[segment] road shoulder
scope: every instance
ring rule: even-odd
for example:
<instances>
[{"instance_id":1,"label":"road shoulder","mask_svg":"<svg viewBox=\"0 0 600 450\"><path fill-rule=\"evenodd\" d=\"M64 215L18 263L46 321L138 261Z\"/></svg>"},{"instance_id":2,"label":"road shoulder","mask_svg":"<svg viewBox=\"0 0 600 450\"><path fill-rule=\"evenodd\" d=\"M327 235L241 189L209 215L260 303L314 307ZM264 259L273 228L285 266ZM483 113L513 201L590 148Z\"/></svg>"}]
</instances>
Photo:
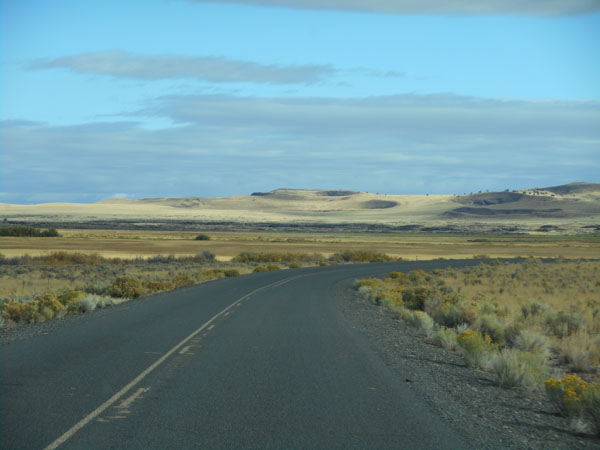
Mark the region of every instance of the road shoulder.
<instances>
[{"instance_id":1,"label":"road shoulder","mask_svg":"<svg viewBox=\"0 0 600 450\"><path fill-rule=\"evenodd\" d=\"M339 285L335 292L335 302L351 325L364 336L368 344L400 378L404 380L461 435L476 448L561 449L587 449L598 448L599 441L593 437L574 434L568 430L568 421L554 413L552 406L547 402L524 397L516 391L500 388L493 375L466 367L460 356L430 344L415 330L401 320L385 307L374 305L352 288L352 282L348 280Z\"/></svg>"}]
</instances>

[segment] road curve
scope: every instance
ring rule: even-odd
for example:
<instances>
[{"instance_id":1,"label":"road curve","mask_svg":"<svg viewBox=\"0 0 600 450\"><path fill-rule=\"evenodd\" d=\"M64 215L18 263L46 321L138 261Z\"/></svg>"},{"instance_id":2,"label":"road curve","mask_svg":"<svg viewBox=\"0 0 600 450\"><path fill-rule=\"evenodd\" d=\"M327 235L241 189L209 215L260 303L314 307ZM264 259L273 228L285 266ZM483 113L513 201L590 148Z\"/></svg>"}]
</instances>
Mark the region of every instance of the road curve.
<instances>
[{"instance_id":1,"label":"road curve","mask_svg":"<svg viewBox=\"0 0 600 450\"><path fill-rule=\"evenodd\" d=\"M451 264L467 265L474 262L437 262L366 264L270 272L216 281L140 299L85 315L68 318L50 326L34 326L26 338L1 343L1 395L0 447L7 448L328 448L465 448L469 445L411 391L408 385L391 371L343 316L333 298L341 296L353 278L381 275L392 270L430 269Z\"/></svg>"}]
</instances>

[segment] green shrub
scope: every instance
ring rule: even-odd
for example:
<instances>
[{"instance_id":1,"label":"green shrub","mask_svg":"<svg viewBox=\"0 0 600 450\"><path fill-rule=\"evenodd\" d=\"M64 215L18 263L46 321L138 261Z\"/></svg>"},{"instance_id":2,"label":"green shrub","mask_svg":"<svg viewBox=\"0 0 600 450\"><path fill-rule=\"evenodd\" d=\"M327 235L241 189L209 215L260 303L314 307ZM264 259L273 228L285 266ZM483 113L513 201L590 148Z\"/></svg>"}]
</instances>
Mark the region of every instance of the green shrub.
<instances>
[{"instance_id":1,"label":"green shrub","mask_svg":"<svg viewBox=\"0 0 600 450\"><path fill-rule=\"evenodd\" d=\"M224 277L235 277L240 276L240 272L238 270L232 269L227 269L223 270Z\"/></svg>"},{"instance_id":2,"label":"green shrub","mask_svg":"<svg viewBox=\"0 0 600 450\"><path fill-rule=\"evenodd\" d=\"M457 343L461 350L462 355L468 366L483 368L487 366L493 354L498 348L497 344L493 344L491 338L487 335L483 336L479 330L468 330L460 333L457 337Z\"/></svg>"},{"instance_id":3,"label":"green shrub","mask_svg":"<svg viewBox=\"0 0 600 450\"><path fill-rule=\"evenodd\" d=\"M464 306L450 303L444 303L440 305L432 308L428 308L428 311L436 323L445 327L455 328L461 324L468 322L465 312Z\"/></svg>"},{"instance_id":4,"label":"green shrub","mask_svg":"<svg viewBox=\"0 0 600 450\"><path fill-rule=\"evenodd\" d=\"M551 333L558 337L562 337L569 336L578 331L582 324L583 320L581 313L569 313L562 311L557 312L551 311L546 314L545 323Z\"/></svg>"},{"instance_id":5,"label":"green shrub","mask_svg":"<svg viewBox=\"0 0 600 450\"><path fill-rule=\"evenodd\" d=\"M330 256L329 260L333 262L376 262L391 261L395 259L386 254L373 251L359 250L347 250L345 251L336 253Z\"/></svg>"},{"instance_id":6,"label":"green shrub","mask_svg":"<svg viewBox=\"0 0 600 450\"><path fill-rule=\"evenodd\" d=\"M581 396L582 404L582 411L585 418L587 418L594 428L597 436L600 437L600 386L596 385L588 384L587 389L584 390Z\"/></svg>"},{"instance_id":7,"label":"green shrub","mask_svg":"<svg viewBox=\"0 0 600 450\"><path fill-rule=\"evenodd\" d=\"M195 238L195 240L207 241L211 239L209 235L202 233L200 234L198 234Z\"/></svg>"},{"instance_id":8,"label":"green shrub","mask_svg":"<svg viewBox=\"0 0 600 450\"><path fill-rule=\"evenodd\" d=\"M152 293L156 292L167 291L175 288L175 284L170 281L166 281L144 280L142 284L144 289L148 292Z\"/></svg>"},{"instance_id":9,"label":"green shrub","mask_svg":"<svg viewBox=\"0 0 600 450\"><path fill-rule=\"evenodd\" d=\"M292 263L288 265L289 269L297 269L302 267L301 265L295 262Z\"/></svg>"},{"instance_id":10,"label":"green shrub","mask_svg":"<svg viewBox=\"0 0 600 450\"><path fill-rule=\"evenodd\" d=\"M314 254L283 252L256 252L246 251L248 252L243 252L233 258L232 257L232 262L248 263L273 263L278 262L282 263L299 262L313 262L322 259L322 255L314 253Z\"/></svg>"},{"instance_id":11,"label":"green shrub","mask_svg":"<svg viewBox=\"0 0 600 450\"><path fill-rule=\"evenodd\" d=\"M40 316L39 320L43 319L47 320L51 319L55 317L65 308L65 304L62 303L55 295L51 294L47 294L45 295L36 297L29 305L32 316L36 316L38 312Z\"/></svg>"},{"instance_id":12,"label":"green shrub","mask_svg":"<svg viewBox=\"0 0 600 450\"><path fill-rule=\"evenodd\" d=\"M114 304L113 298L106 296L97 295L93 294L89 294L78 298L69 305L69 314L75 314L84 313L88 312Z\"/></svg>"},{"instance_id":13,"label":"green shrub","mask_svg":"<svg viewBox=\"0 0 600 450\"><path fill-rule=\"evenodd\" d=\"M133 276L124 276L118 278L109 288L108 292L111 297L124 298L136 298L145 295L146 291L141 281L137 278Z\"/></svg>"},{"instance_id":14,"label":"green shrub","mask_svg":"<svg viewBox=\"0 0 600 450\"><path fill-rule=\"evenodd\" d=\"M106 294L109 287L109 286L100 283L96 283L94 284L90 284L85 286L83 289L84 292L90 294L102 295Z\"/></svg>"},{"instance_id":15,"label":"green shrub","mask_svg":"<svg viewBox=\"0 0 600 450\"><path fill-rule=\"evenodd\" d=\"M13 301L11 299L7 297L3 297L5 298L0 298L0 311L3 311L5 306Z\"/></svg>"},{"instance_id":16,"label":"green shrub","mask_svg":"<svg viewBox=\"0 0 600 450\"><path fill-rule=\"evenodd\" d=\"M192 285L196 283L196 280L192 274L188 272L184 272L177 274L177 276L173 279L172 283L177 287L191 286Z\"/></svg>"},{"instance_id":17,"label":"green shrub","mask_svg":"<svg viewBox=\"0 0 600 450\"><path fill-rule=\"evenodd\" d=\"M376 298L376 303L378 304L383 303L389 306L393 305L398 306L405 306L402 297L402 291L395 289L381 289L375 292Z\"/></svg>"},{"instance_id":18,"label":"green shrub","mask_svg":"<svg viewBox=\"0 0 600 450\"><path fill-rule=\"evenodd\" d=\"M201 281L205 281L217 279L222 277L223 276L223 272L215 269L209 269L205 271L204 271L199 274L199 278Z\"/></svg>"},{"instance_id":19,"label":"green shrub","mask_svg":"<svg viewBox=\"0 0 600 450\"><path fill-rule=\"evenodd\" d=\"M533 330L522 330L516 337L513 344L515 348L521 351L538 354L545 359L550 355L550 344L549 340L545 335Z\"/></svg>"},{"instance_id":20,"label":"green shrub","mask_svg":"<svg viewBox=\"0 0 600 450\"><path fill-rule=\"evenodd\" d=\"M280 270L280 267L274 264L270 264L265 268L269 271L275 271Z\"/></svg>"},{"instance_id":21,"label":"green shrub","mask_svg":"<svg viewBox=\"0 0 600 450\"><path fill-rule=\"evenodd\" d=\"M569 369L578 372L585 372L593 369L600 358L600 338L591 339L583 333L580 333L570 336L563 340L564 343L561 351L564 363L567 363Z\"/></svg>"},{"instance_id":22,"label":"green shrub","mask_svg":"<svg viewBox=\"0 0 600 450\"><path fill-rule=\"evenodd\" d=\"M404 290L402 294L402 299L404 303L409 309L416 310L425 310L425 303L430 297L433 291L431 289L424 287L416 287L416 288Z\"/></svg>"},{"instance_id":23,"label":"green shrub","mask_svg":"<svg viewBox=\"0 0 600 450\"><path fill-rule=\"evenodd\" d=\"M490 336L494 342L500 343L504 343L505 339L505 325L496 315L492 314L487 314L480 316L478 329L479 328L483 334Z\"/></svg>"},{"instance_id":24,"label":"green shrub","mask_svg":"<svg viewBox=\"0 0 600 450\"><path fill-rule=\"evenodd\" d=\"M396 279L400 282L405 281L407 278L407 274L400 272L390 272L388 276L392 279Z\"/></svg>"},{"instance_id":25,"label":"green shrub","mask_svg":"<svg viewBox=\"0 0 600 450\"><path fill-rule=\"evenodd\" d=\"M531 301L521 306L521 311L524 319L527 320L531 319L534 320L540 316L546 311L546 307L538 302Z\"/></svg>"},{"instance_id":26,"label":"green shrub","mask_svg":"<svg viewBox=\"0 0 600 450\"><path fill-rule=\"evenodd\" d=\"M512 349L504 349L494 354L491 359L490 365L500 380L500 386L507 388L522 388L530 392L537 391L541 386L541 381L547 370L543 358L537 355Z\"/></svg>"},{"instance_id":27,"label":"green shrub","mask_svg":"<svg viewBox=\"0 0 600 450\"><path fill-rule=\"evenodd\" d=\"M409 272L409 273L407 277L408 281L409 281L414 284L419 284L424 283L427 276L426 272L420 269L419 269Z\"/></svg>"},{"instance_id":28,"label":"green shrub","mask_svg":"<svg viewBox=\"0 0 600 450\"><path fill-rule=\"evenodd\" d=\"M262 266L258 266L254 268L253 273L265 272L269 270L266 267Z\"/></svg>"},{"instance_id":29,"label":"green shrub","mask_svg":"<svg viewBox=\"0 0 600 450\"><path fill-rule=\"evenodd\" d=\"M55 228L50 228L46 230L42 230L29 226L0 226L0 236L23 237L61 237Z\"/></svg>"},{"instance_id":30,"label":"green shrub","mask_svg":"<svg viewBox=\"0 0 600 450\"><path fill-rule=\"evenodd\" d=\"M16 301L12 301L4 306L3 315L7 318L11 320L16 322L20 322L25 320L27 316L27 309L26 305Z\"/></svg>"},{"instance_id":31,"label":"green shrub","mask_svg":"<svg viewBox=\"0 0 600 450\"><path fill-rule=\"evenodd\" d=\"M433 332L434 324L433 320L428 314L423 311L413 311L408 317L408 322L415 327L420 331L426 336L431 336Z\"/></svg>"},{"instance_id":32,"label":"green shrub","mask_svg":"<svg viewBox=\"0 0 600 450\"><path fill-rule=\"evenodd\" d=\"M440 328L434 332L432 336L432 342L436 345L440 347L444 348L448 350L454 350L457 345L457 335L456 331L452 328Z\"/></svg>"},{"instance_id":33,"label":"green shrub","mask_svg":"<svg viewBox=\"0 0 600 450\"><path fill-rule=\"evenodd\" d=\"M215 256L212 252L205 250L191 258L191 262L200 263L211 263L216 261L216 257ZM181 259L185 262L188 260L185 258L179 258Z\"/></svg>"}]
</instances>

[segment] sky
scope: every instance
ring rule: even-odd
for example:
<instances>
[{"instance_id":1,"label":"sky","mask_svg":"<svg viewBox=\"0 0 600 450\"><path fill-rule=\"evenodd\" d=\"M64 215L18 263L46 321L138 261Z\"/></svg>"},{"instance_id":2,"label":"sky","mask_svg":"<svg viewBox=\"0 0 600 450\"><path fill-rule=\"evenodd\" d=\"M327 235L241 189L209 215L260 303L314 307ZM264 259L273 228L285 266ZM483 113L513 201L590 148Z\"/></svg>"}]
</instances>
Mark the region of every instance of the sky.
<instances>
[{"instance_id":1,"label":"sky","mask_svg":"<svg viewBox=\"0 0 600 450\"><path fill-rule=\"evenodd\" d=\"M0 202L26 204L48 202L87 202L119 198L247 195L279 188L342 189L393 194L444 194L551 186L579 181L600 182L600 0L113 0L0 0Z\"/></svg>"}]
</instances>

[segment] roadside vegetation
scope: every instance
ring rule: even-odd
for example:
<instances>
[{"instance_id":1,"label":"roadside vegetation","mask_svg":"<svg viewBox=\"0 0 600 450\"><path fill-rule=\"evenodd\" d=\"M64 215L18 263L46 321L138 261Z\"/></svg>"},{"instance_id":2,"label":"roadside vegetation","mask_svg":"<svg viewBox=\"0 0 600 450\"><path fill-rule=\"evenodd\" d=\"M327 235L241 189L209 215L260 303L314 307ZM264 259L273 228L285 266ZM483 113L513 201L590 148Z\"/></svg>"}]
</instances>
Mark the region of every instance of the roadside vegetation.
<instances>
[{"instance_id":1,"label":"roadside vegetation","mask_svg":"<svg viewBox=\"0 0 600 450\"><path fill-rule=\"evenodd\" d=\"M40 229L29 226L0 226L0 236L21 237L61 237L57 230L53 228L45 229Z\"/></svg>"},{"instance_id":2,"label":"roadside vegetation","mask_svg":"<svg viewBox=\"0 0 600 450\"><path fill-rule=\"evenodd\" d=\"M495 261L490 264L457 269L451 267L426 273L420 270L407 273L393 272L383 279L370 278L357 281L357 289L375 304L387 306L401 318L416 328L434 344L460 353L468 366L496 374L500 386L517 389L531 395L546 395L559 413L568 417L577 431L593 431L600 436L600 262L559 260L551 264L544 264L533 258L521 264L507 264Z\"/></svg>"},{"instance_id":3,"label":"roadside vegetation","mask_svg":"<svg viewBox=\"0 0 600 450\"><path fill-rule=\"evenodd\" d=\"M108 258L96 254L72 253L63 251L37 256L0 257L0 325L11 327L23 324L40 322L73 314L77 314L108 306L138 297L226 277L234 277L243 274L343 263L387 261L393 258L377 252L349 251L334 254L328 258L319 253L263 252L243 252L228 262L219 262L211 252L206 250L192 256L154 256L147 258Z\"/></svg>"}]
</instances>

